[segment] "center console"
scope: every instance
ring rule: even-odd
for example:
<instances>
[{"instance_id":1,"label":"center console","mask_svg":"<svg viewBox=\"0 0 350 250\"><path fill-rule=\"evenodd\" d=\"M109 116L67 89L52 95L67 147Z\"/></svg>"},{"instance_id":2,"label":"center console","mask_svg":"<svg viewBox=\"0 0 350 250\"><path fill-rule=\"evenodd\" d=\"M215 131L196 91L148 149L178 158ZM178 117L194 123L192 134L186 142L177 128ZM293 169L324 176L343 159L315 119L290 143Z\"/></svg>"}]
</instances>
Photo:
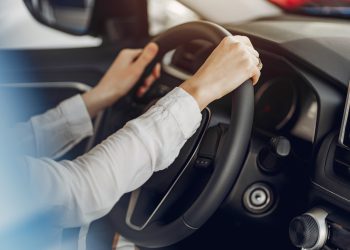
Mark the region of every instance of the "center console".
<instances>
[{"instance_id":1,"label":"center console","mask_svg":"<svg viewBox=\"0 0 350 250\"><path fill-rule=\"evenodd\" d=\"M323 141L318 153L316 160L316 166L310 174L312 187L310 197L310 201L315 207L303 214L294 218L290 223L289 233L290 239L294 246L302 249L309 250L325 249L328 250L350 250L350 88L349 86L340 132L335 131L327 136Z\"/></svg>"}]
</instances>

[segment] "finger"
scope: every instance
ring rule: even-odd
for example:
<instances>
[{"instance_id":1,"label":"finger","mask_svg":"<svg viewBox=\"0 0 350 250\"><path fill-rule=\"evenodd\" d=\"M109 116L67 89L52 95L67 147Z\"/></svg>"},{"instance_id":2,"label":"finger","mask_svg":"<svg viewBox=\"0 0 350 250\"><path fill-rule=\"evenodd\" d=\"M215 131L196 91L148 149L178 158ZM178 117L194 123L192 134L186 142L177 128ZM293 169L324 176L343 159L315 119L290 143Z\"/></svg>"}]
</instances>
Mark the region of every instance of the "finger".
<instances>
[{"instance_id":1,"label":"finger","mask_svg":"<svg viewBox=\"0 0 350 250\"><path fill-rule=\"evenodd\" d=\"M146 92L147 92L146 87L142 86L137 90L137 94L136 94L138 98L140 98L144 96Z\"/></svg>"},{"instance_id":2,"label":"finger","mask_svg":"<svg viewBox=\"0 0 350 250\"><path fill-rule=\"evenodd\" d=\"M252 53L249 48L245 46L244 49L244 53L246 55L242 58L245 60L247 60L252 63L251 64L250 66L258 66L260 62L260 59L254 55Z\"/></svg>"},{"instance_id":3,"label":"finger","mask_svg":"<svg viewBox=\"0 0 350 250\"><path fill-rule=\"evenodd\" d=\"M249 38L245 36L234 36L234 39L237 39L235 40L243 43L243 44L247 46L248 49L254 56L259 58L259 56L260 56L258 52L253 46Z\"/></svg>"},{"instance_id":4,"label":"finger","mask_svg":"<svg viewBox=\"0 0 350 250\"><path fill-rule=\"evenodd\" d=\"M137 59L135 62L134 66L141 70L144 70L149 63L154 59L159 49L157 44L155 43L149 43L143 50L141 54Z\"/></svg>"},{"instance_id":5,"label":"finger","mask_svg":"<svg viewBox=\"0 0 350 250\"><path fill-rule=\"evenodd\" d=\"M253 85L256 85L257 84L259 79L261 75L261 71L257 68L256 69L253 74L254 74L251 79L252 79Z\"/></svg>"},{"instance_id":6,"label":"finger","mask_svg":"<svg viewBox=\"0 0 350 250\"><path fill-rule=\"evenodd\" d=\"M254 66L258 66L260 62L260 59L257 57L253 55L251 55L250 58L251 59Z\"/></svg>"},{"instance_id":7,"label":"finger","mask_svg":"<svg viewBox=\"0 0 350 250\"><path fill-rule=\"evenodd\" d=\"M151 75L145 79L143 86L148 88L149 89L157 79L157 77L153 75Z\"/></svg>"},{"instance_id":8,"label":"finger","mask_svg":"<svg viewBox=\"0 0 350 250\"><path fill-rule=\"evenodd\" d=\"M256 57L259 58L260 56L257 50L256 50L252 47L248 47L249 52Z\"/></svg>"},{"instance_id":9,"label":"finger","mask_svg":"<svg viewBox=\"0 0 350 250\"><path fill-rule=\"evenodd\" d=\"M150 88L156 80L160 77L161 65L158 63L157 63L153 70L151 75L145 80L143 85L140 87L137 93L138 97L142 97Z\"/></svg>"},{"instance_id":10,"label":"finger","mask_svg":"<svg viewBox=\"0 0 350 250\"><path fill-rule=\"evenodd\" d=\"M160 63L157 63L155 67L153 69L152 73L154 77L159 78L161 74L161 67Z\"/></svg>"},{"instance_id":11,"label":"finger","mask_svg":"<svg viewBox=\"0 0 350 250\"><path fill-rule=\"evenodd\" d=\"M116 60L121 59L120 62L124 64L122 65L129 65L131 63L141 54L142 50L143 49L123 49L119 54Z\"/></svg>"},{"instance_id":12,"label":"finger","mask_svg":"<svg viewBox=\"0 0 350 250\"><path fill-rule=\"evenodd\" d=\"M250 47L254 47L253 46L249 38L245 36L235 35L234 38L236 40L243 43L244 44Z\"/></svg>"},{"instance_id":13,"label":"finger","mask_svg":"<svg viewBox=\"0 0 350 250\"><path fill-rule=\"evenodd\" d=\"M144 83L139 89L137 93L138 98L139 97L142 97L151 87L153 84L157 79L157 77L152 74L153 75L151 75L145 79Z\"/></svg>"}]
</instances>

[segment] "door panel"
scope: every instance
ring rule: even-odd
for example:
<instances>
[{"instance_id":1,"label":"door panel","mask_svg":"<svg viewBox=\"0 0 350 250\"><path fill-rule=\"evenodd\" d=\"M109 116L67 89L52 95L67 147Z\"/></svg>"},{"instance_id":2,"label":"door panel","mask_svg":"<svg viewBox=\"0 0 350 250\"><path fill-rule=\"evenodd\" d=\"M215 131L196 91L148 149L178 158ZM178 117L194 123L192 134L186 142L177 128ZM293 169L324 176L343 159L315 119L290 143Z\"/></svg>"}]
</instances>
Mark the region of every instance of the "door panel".
<instances>
[{"instance_id":1,"label":"door panel","mask_svg":"<svg viewBox=\"0 0 350 250\"><path fill-rule=\"evenodd\" d=\"M101 78L120 50L120 46L115 45L92 48L57 49L37 50L0 50L0 99L8 106L8 110L19 110L22 112L11 112L10 123L28 120L31 116L43 113L47 110L54 107L62 101L74 95L83 93L98 83ZM72 159L82 154L92 147L97 142L105 138L95 140L96 136L94 136L83 141L67 154L63 159ZM103 131L104 123L109 119L102 119L102 114L94 120L95 135L99 135L108 136ZM130 44L131 47L139 47L134 44Z\"/></svg>"},{"instance_id":2,"label":"door panel","mask_svg":"<svg viewBox=\"0 0 350 250\"><path fill-rule=\"evenodd\" d=\"M83 93L96 85L114 59L121 49L125 47L143 48L144 42L132 42L128 41L117 46L114 45L91 48L61 49L37 50L0 50L0 96L2 103L6 103L6 110L22 110L21 114L11 114L11 123L28 120L31 116L42 113L55 106L60 102L74 95ZM130 109L130 107L117 104L119 112L111 108L94 120L95 130L94 136L83 141L61 158L68 159L73 159L87 151L90 148L123 125L122 112L123 109ZM77 249L77 244L84 244L87 231L77 228L64 230L63 238L70 247L66 246L69 249ZM106 229L102 229L93 225L101 223L97 222L90 226L89 234L101 234L106 235ZM109 238L113 236L113 232L109 232ZM105 248L108 249L108 243Z\"/></svg>"},{"instance_id":3,"label":"door panel","mask_svg":"<svg viewBox=\"0 0 350 250\"><path fill-rule=\"evenodd\" d=\"M10 123L9 125L20 122L24 122L36 115L41 114L50 109L56 107L59 103L68 98L78 94L82 94L92 88L88 85L83 83L73 82L37 82L27 83L21 82L23 83L12 83L8 84L4 83L0 83L0 98L10 107L18 107L22 112L14 112L11 118L6 120ZM96 132L94 135L85 139L68 152L66 155L62 156L63 159L73 159L92 148L94 144ZM99 131L103 115L103 111L93 120L93 125L95 132ZM19 107L18 104L19 98L21 100Z\"/></svg>"}]
</instances>

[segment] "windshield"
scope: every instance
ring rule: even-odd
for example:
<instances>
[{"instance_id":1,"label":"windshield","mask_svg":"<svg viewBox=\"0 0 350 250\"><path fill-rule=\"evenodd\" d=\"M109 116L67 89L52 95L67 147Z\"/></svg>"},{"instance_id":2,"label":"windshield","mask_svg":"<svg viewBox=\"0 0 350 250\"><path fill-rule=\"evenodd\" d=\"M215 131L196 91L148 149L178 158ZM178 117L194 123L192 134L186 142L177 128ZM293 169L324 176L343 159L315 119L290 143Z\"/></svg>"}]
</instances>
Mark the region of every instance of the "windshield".
<instances>
[{"instance_id":1,"label":"windshield","mask_svg":"<svg viewBox=\"0 0 350 250\"><path fill-rule=\"evenodd\" d=\"M199 14L203 19L215 22L221 24L238 24L257 19L282 16L288 13L292 13L300 15L312 15L325 17L350 18L350 0L214 0L203 0L199 1L193 0L178 0Z\"/></svg>"},{"instance_id":2,"label":"windshield","mask_svg":"<svg viewBox=\"0 0 350 250\"><path fill-rule=\"evenodd\" d=\"M350 18L350 0L268 0L277 5L283 9L288 11L305 14L311 15L326 16L337 17Z\"/></svg>"}]
</instances>

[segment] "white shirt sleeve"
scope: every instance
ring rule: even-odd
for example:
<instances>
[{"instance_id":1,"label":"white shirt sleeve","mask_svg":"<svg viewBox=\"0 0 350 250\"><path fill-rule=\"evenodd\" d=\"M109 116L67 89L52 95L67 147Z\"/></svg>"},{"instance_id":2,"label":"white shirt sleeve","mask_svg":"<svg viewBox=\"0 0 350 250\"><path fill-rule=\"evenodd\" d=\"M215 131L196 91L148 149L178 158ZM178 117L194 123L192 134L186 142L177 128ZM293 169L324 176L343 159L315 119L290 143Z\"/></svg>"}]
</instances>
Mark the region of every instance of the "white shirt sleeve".
<instances>
[{"instance_id":1,"label":"white shirt sleeve","mask_svg":"<svg viewBox=\"0 0 350 250\"><path fill-rule=\"evenodd\" d=\"M92 123L84 102L79 94L64 101L55 108L50 110L43 114L31 118L29 122L17 124L11 131L11 132L17 140L18 146L24 154L36 157L48 157L55 158L60 156L69 150L87 136L91 136L93 133Z\"/></svg>"},{"instance_id":2,"label":"white shirt sleeve","mask_svg":"<svg viewBox=\"0 0 350 250\"><path fill-rule=\"evenodd\" d=\"M167 167L174 161L183 145L194 133L201 123L201 113L197 103L187 92L180 88L176 88L160 100L143 115L129 122L120 130L95 147L89 152L73 161L65 161L57 162L48 158L38 159L27 157L31 180L36 188L37 196L49 206L59 208L61 227L74 227L86 224L107 214L113 207L122 195L139 187L149 179L154 171L158 171Z\"/></svg>"}]
</instances>

